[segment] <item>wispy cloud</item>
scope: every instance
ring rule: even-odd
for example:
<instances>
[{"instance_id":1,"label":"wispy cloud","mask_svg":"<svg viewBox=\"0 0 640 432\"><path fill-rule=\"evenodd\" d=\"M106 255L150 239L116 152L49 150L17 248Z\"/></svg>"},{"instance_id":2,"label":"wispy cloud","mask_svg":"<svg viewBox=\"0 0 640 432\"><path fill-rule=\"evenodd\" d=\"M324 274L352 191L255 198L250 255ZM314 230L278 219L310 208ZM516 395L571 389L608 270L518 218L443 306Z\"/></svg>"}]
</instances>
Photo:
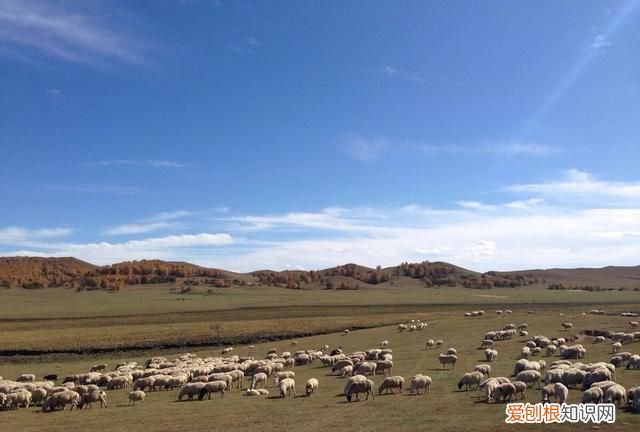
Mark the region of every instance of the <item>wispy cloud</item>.
<instances>
[{"instance_id":1,"label":"wispy cloud","mask_svg":"<svg viewBox=\"0 0 640 432\"><path fill-rule=\"evenodd\" d=\"M611 181L599 180L589 173L575 169L572 169L565 172L564 176L560 179L547 181L539 183L518 184L507 187L507 190L515 192L535 193L541 195L558 198L574 197L575 198L587 198L591 200L609 200L614 199L628 201L635 203L640 203L640 182L633 182Z\"/></svg>"},{"instance_id":2,"label":"wispy cloud","mask_svg":"<svg viewBox=\"0 0 640 432\"><path fill-rule=\"evenodd\" d=\"M388 145L385 139L380 137L354 136L349 136L343 141L342 146L343 151L344 151L351 156L361 161L371 161L376 159L381 151Z\"/></svg>"},{"instance_id":3,"label":"wispy cloud","mask_svg":"<svg viewBox=\"0 0 640 432\"><path fill-rule=\"evenodd\" d=\"M178 219L193 215L193 212L182 210L159 213L148 218L140 219L132 223L118 225L104 230L103 234L111 236L122 235L143 234L170 228L176 228L178 225L174 222Z\"/></svg>"},{"instance_id":4,"label":"wispy cloud","mask_svg":"<svg viewBox=\"0 0 640 432\"><path fill-rule=\"evenodd\" d=\"M63 192L78 193L101 194L127 195L141 192L143 189L138 187L132 186L101 184L44 184L43 187L50 190Z\"/></svg>"},{"instance_id":5,"label":"wispy cloud","mask_svg":"<svg viewBox=\"0 0 640 432\"><path fill-rule=\"evenodd\" d=\"M73 230L69 228L53 228L31 229L20 227L11 226L9 227L0 228L0 244L29 244L32 242L59 237L68 236L72 234Z\"/></svg>"},{"instance_id":6,"label":"wispy cloud","mask_svg":"<svg viewBox=\"0 0 640 432\"><path fill-rule=\"evenodd\" d=\"M591 44L591 48L598 49L605 48L611 45L611 43L607 38L605 34L599 34L594 37L594 38Z\"/></svg>"},{"instance_id":7,"label":"wispy cloud","mask_svg":"<svg viewBox=\"0 0 640 432\"><path fill-rule=\"evenodd\" d=\"M116 24L106 21L105 14L96 12L97 4L91 4L89 8L85 4L63 1L53 3L36 0L3 0L0 4L0 44L19 51L26 56L44 56L70 62L96 66L116 62L139 64L145 61L144 46L126 31L121 23Z\"/></svg>"},{"instance_id":8,"label":"wispy cloud","mask_svg":"<svg viewBox=\"0 0 640 432\"><path fill-rule=\"evenodd\" d=\"M416 144L412 146L430 156L443 155L492 155L504 157L529 156L534 157L539 157L548 156L560 153L563 149L539 143L515 142L508 142L504 143L500 143L473 145L456 145L458 144L445 145Z\"/></svg>"},{"instance_id":9,"label":"wispy cloud","mask_svg":"<svg viewBox=\"0 0 640 432\"><path fill-rule=\"evenodd\" d=\"M385 65L381 70L381 73L388 76L392 76L396 74L398 71L398 69L393 67L389 65Z\"/></svg>"},{"instance_id":10,"label":"wispy cloud","mask_svg":"<svg viewBox=\"0 0 640 432\"><path fill-rule=\"evenodd\" d=\"M232 50L240 54L245 54L249 55L254 53L257 50L262 47L263 43L259 40L253 37L246 37L243 42L239 44L235 44L231 46Z\"/></svg>"},{"instance_id":11,"label":"wispy cloud","mask_svg":"<svg viewBox=\"0 0 640 432\"><path fill-rule=\"evenodd\" d=\"M53 243L37 245L38 249L23 249L16 251L3 252L4 255L63 256L74 256L98 264L105 264L134 259L159 259L182 260L194 253L198 256L198 251L203 249L210 254L212 249L233 244L233 237L226 233L199 233L196 234L173 235L121 242L117 243L107 242L79 243Z\"/></svg>"},{"instance_id":12,"label":"wispy cloud","mask_svg":"<svg viewBox=\"0 0 640 432\"><path fill-rule=\"evenodd\" d=\"M59 97L63 96L63 94L61 90L56 88L51 88L47 90L47 94L53 97Z\"/></svg>"},{"instance_id":13,"label":"wispy cloud","mask_svg":"<svg viewBox=\"0 0 640 432\"><path fill-rule=\"evenodd\" d=\"M153 159L139 160L120 159L116 160L107 160L88 162L87 165L112 166L129 166L140 167L163 168L182 168L189 167L191 165L180 162L169 160L159 160Z\"/></svg>"}]
</instances>

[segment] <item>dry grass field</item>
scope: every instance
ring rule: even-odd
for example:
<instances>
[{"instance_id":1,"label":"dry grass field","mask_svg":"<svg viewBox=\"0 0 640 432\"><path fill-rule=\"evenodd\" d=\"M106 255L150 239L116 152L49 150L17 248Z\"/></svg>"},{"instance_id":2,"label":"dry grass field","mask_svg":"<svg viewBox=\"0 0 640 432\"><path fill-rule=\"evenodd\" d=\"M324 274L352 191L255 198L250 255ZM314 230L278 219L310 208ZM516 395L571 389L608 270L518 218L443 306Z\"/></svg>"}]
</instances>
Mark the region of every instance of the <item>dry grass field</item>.
<instances>
[{"instance_id":1,"label":"dry grass field","mask_svg":"<svg viewBox=\"0 0 640 432\"><path fill-rule=\"evenodd\" d=\"M13 379L22 373L63 375L88 371L92 364L103 361L113 365L121 359L142 361L156 354L172 358L189 351L203 357L221 354L220 341L236 342L234 353L262 358L271 347L280 352L311 348L342 346L346 353L377 347L381 340L389 340L394 355L393 375L402 375L408 381L416 372L431 376L434 382L430 394L424 396L392 395L376 396L375 400L347 403L342 395L345 379L329 375L331 371L318 363L294 368L299 397L307 378L316 377L320 382L319 395L281 400L271 384L268 397L246 397L234 389L224 399L214 398L209 401L175 402L177 390L149 392L145 403L136 407L127 407L127 390L108 391L109 408L43 413L38 407L0 412L0 423L6 431L66 431L78 428L107 431L248 430L295 430L316 431L348 428L355 431L476 430L583 430L594 427L600 430L635 431L640 427L640 415L619 410L615 426L574 424L520 427L505 425L504 404L486 404L475 391L458 391L456 384L461 375L484 361L479 345L486 331L502 328L506 323L528 323L530 333L556 337L592 329L629 330L628 318L618 316L621 311L640 310L640 294L632 291L587 293L538 289L496 289L481 291L458 288L379 287L355 292L297 291L263 287L240 288L209 295L176 296L157 286L123 290L119 293L92 292L78 293L57 288L43 291L7 290L1 292L0 317L3 323L0 350L40 350L40 355L0 356L0 376ZM510 376L525 338L520 337L496 343L500 356L493 366L493 376ZM580 335L588 351L584 362L608 360L611 344L592 345L590 337ZM441 370L437 358L439 351L455 346L460 359L454 370ZM620 369L615 379L627 388L640 384L640 371ZM429 328L413 332L398 332L395 324L412 319L427 320ZM425 350L425 341L430 338L445 340L444 349ZM462 313L476 308L488 311L484 317L465 318ZM528 390L527 402L540 401L538 389ZM593 308L606 310L607 316L582 315ZM515 312L510 316L496 314L492 311L509 307ZM559 324L571 320L575 327L568 333ZM640 352L640 344L631 344L624 348L634 353ZM581 392L571 389L570 402L576 402ZM380 375L373 377L376 387L383 380ZM349 335L342 334L344 327L354 329Z\"/></svg>"}]
</instances>

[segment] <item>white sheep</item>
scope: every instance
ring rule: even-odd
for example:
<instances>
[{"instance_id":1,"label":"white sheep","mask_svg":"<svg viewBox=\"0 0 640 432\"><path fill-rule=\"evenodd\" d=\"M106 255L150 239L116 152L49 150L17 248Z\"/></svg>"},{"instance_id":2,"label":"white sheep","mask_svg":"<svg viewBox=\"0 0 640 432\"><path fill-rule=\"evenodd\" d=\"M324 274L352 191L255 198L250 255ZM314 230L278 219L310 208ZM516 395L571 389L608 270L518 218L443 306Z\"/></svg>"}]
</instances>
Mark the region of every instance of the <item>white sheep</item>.
<instances>
[{"instance_id":1,"label":"white sheep","mask_svg":"<svg viewBox=\"0 0 640 432\"><path fill-rule=\"evenodd\" d=\"M254 374L252 379L252 383L250 388L253 389L257 388L258 385L261 384L266 387L267 378L268 378L267 374L263 372L259 372L255 374Z\"/></svg>"},{"instance_id":2,"label":"white sheep","mask_svg":"<svg viewBox=\"0 0 640 432\"><path fill-rule=\"evenodd\" d=\"M79 407L80 408L84 406L85 409L92 407L92 403L99 402L101 407L107 408L107 394L103 391L99 390L97 391L92 391L83 395L80 402Z\"/></svg>"},{"instance_id":3,"label":"white sheep","mask_svg":"<svg viewBox=\"0 0 640 432\"><path fill-rule=\"evenodd\" d=\"M455 369L455 364L459 358L455 355L451 354L444 354L440 353L438 359L443 369L444 369L446 364L450 364L452 365L452 369Z\"/></svg>"},{"instance_id":4,"label":"white sheep","mask_svg":"<svg viewBox=\"0 0 640 432\"><path fill-rule=\"evenodd\" d=\"M558 382L554 384L554 394L556 398L556 402L560 404L564 404L567 400L568 399L569 391L567 387L563 384L559 382Z\"/></svg>"},{"instance_id":5,"label":"white sheep","mask_svg":"<svg viewBox=\"0 0 640 432\"><path fill-rule=\"evenodd\" d=\"M517 374L515 380L524 382L530 384L537 383L540 389L540 383L541 375L538 371L532 370L525 370Z\"/></svg>"},{"instance_id":6,"label":"white sheep","mask_svg":"<svg viewBox=\"0 0 640 432\"><path fill-rule=\"evenodd\" d=\"M375 399L373 392L374 383L362 375L357 375L350 378L349 379L345 386L344 393L348 402L351 402L354 394L355 394L355 400L359 401L359 393L366 393L366 401L371 394L372 399Z\"/></svg>"},{"instance_id":7,"label":"white sheep","mask_svg":"<svg viewBox=\"0 0 640 432\"><path fill-rule=\"evenodd\" d=\"M405 381L403 377L399 376L389 376L391 377L386 377L380 385L378 389L379 396L384 391L386 395L390 390L393 395L393 389L398 388L400 393L402 393L402 389Z\"/></svg>"},{"instance_id":8,"label":"white sheep","mask_svg":"<svg viewBox=\"0 0 640 432\"><path fill-rule=\"evenodd\" d=\"M319 383L317 379L315 378L311 378L306 381L305 386L305 393L307 397L309 397L313 394L318 392Z\"/></svg>"},{"instance_id":9,"label":"white sheep","mask_svg":"<svg viewBox=\"0 0 640 432\"><path fill-rule=\"evenodd\" d=\"M600 387L591 387L583 392L581 396L580 403L584 404L591 403L597 404L601 402L604 396L603 391Z\"/></svg>"},{"instance_id":10,"label":"white sheep","mask_svg":"<svg viewBox=\"0 0 640 432\"><path fill-rule=\"evenodd\" d=\"M140 390L135 390L137 391L130 391L128 397L129 401L129 405L134 405L134 406L139 402L144 402L145 400L146 394L145 392Z\"/></svg>"},{"instance_id":11,"label":"white sheep","mask_svg":"<svg viewBox=\"0 0 640 432\"><path fill-rule=\"evenodd\" d=\"M200 389L198 399L202 401L206 395L209 401L212 393L220 393L220 397L223 398L228 388L228 384L226 381L219 380L213 381L208 382Z\"/></svg>"},{"instance_id":12,"label":"white sheep","mask_svg":"<svg viewBox=\"0 0 640 432\"><path fill-rule=\"evenodd\" d=\"M491 376L491 371L492 369L490 365L486 364L479 364L474 367L474 371L477 371L482 373L483 375L488 377Z\"/></svg>"},{"instance_id":13,"label":"white sheep","mask_svg":"<svg viewBox=\"0 0 640 432\"><path fill-rule=\"evenodd\" d=\"M604 403L617 403L619 407L626 403L626 391L624 387L618 384L616 384L606 389L604 397Z\"/></svg>"},{"instance_id":14,"label":"white sheep","mask_svg":"<svg viewBox=\"0 0 640 432\"><path fill-rule=\"evenodd\" d=\"M283 372L278 372L274 374L273 382L274 386L277 386L282 379L289 378L294 378L295 380L295 372L293 371L281 371Z\"/></svg>"},{"instance_id":15,"label":"white sheep","mask_svg":"<svg viewBox=\"0 0 640 432\"><path fill-rule=\"evenodd\" d=\"M410 394L420 394L418 390L423 389L423 393L430 393L430 388L432 384L432 380L429 376L418 374L411 378L410 384L410 388L409 390Z\"/></svg>"},{"instance_id":16,"label":"white sheep","mask_svg":"<svg viewBox=\"0 0 640 432\"><path fill-rule=\"evenodd\" d=\"M286 395L291 396L292 393L295 398L296 394L295 387L295 382L296 381L291 378L283 378L279 383L280 397L284 398Z\"/></svg>"},{"instance_id":17,"label":"white sheep","mask_svg":"<svg viewBox=\"0 0 640 432\"><path fill-rule=\"evenodd\" d=\"M569 322L564 322L561 324L563 328L567 331L573 327L573 323Z\"/></svg>"},{"instance_id":18,"label":"white sheep","mask_svg":"<svg viewBox=\"0 0 640 432\"><path fill-rule=\"evenodd\" d=\"M512 383L514 386L516 390L514 394L514 399L517 399L517 395L519 395L522 397L519 399L524 399L526 396L527 385L525 382L519 381L513 381Z\"/></svg>"},{"instance_id":19,"label":"white sheep","mask_svg":"<svg viewBox=\"0 0 640 432\"><path fill-rule=\"evenodd\" d=\"M475 386L476 389L478 389L480 383L484 377L483 373L476 371L473 372L465 373L458 382L458 388L460 391L464 385L467 391L471 387Z\"/></svg>"},{"instance_id":20,"label":"white sheep","mask_svg":"<svg viewBox=\"0 0 640 432\"><path fill-rule=\"evenodd\" d=\"M491 362L492 362L497 359L498 355L498 351L494 349L490 349L488 348L484 351L485 359L486 361Z\"/></svg>"},{"instance_id":21,"label":"white sheep","mask_svg":"<svg viewBox=\"0 0 640 432\"><path fill-rule=\"evenodd\" d=\"M499 402L504 401L504 402L509 401L515 396L516 390L515 386L511 383L504 383L499 385L495 388L491 397L495 402Z\"/></svg>"},{"instance_id":22,"label":"white sheep","mask_svg":"<svg viewBox=\"0 0 640 432\"><path fill-rule=\"evenodd\" d=\"M205 385L207 383L201 382L191 382L182 387L178 394L177 399L180 402L184 396L187 396L188 400L193 400L193 396L199 395L200 391Z\"/></svg>"}]
</instances>

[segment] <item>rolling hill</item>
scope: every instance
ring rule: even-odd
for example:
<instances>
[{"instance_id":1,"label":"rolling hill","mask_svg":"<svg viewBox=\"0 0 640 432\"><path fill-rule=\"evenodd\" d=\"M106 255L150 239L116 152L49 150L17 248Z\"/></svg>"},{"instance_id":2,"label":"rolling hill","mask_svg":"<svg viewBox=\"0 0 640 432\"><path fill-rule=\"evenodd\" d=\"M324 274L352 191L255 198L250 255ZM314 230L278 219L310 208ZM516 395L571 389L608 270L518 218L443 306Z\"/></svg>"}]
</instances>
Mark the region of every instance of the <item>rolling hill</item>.
<instances>
[{"instance_id":1,"label":"rolling hill","mask_svg":"<svg viewBox=\"0 0 640 432\"><path fill-rule=\"evenodd\" d=\"M235 285L267 285L293 289L355 290L366 287L409 284L431 287L461 286L476 289L489 289L495 287L514 287L531 286L558 289L630 289L640 288L640 266L630 267L619 267L531 270L480 273L444 262L402 263L398 266L383 268L371 268L351 263L326 269L307 271L280 271L262 270L244 274L240 274L214 268L208 268L185 262L173 262L158 260L128 261L105 266L97 266L74 258L0 257L0 287L35 289L64 286L79 289L95 289L118 290L125 286L145 284L201 285L213 287L229 287Z\"/></svg>"}]
</instances>

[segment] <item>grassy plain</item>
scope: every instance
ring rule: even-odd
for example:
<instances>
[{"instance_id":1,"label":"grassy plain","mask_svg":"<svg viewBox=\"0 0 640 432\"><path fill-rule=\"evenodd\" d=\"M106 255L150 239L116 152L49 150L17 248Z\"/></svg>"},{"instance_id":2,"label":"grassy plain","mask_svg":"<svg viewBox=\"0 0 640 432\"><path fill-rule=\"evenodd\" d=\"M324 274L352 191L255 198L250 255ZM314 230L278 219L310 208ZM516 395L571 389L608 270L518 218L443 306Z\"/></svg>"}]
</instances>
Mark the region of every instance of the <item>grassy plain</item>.
<instances>
[{"instance_id":1,"label":"grassy plain","mask_svg":"<svg viewBox=\"0 0 640 432\"><path fill-rule=\"evenodd\" d=\"M79 428L104 431L251 430L303 430L312 432L347 428L354 431L483 430L585 430L596 425L509 426L504 423L504 405L481 403L476 392L457 392L457 379L483 360L479 343L486 331L500 328L508 322L528 322L530 334L565 335L559 323L572 320L575 334L585 329L628 330L628 319L613 314L640 309L640 294L632 291L588 293L525 288L480 291L457 288L386 287L353 291L295 291L278 288L254 287L220 290L218 294L171 295L165 287L136 287L112 294L101 292L80 293L56 289L41 291L8 290L0 292L0 349L58 350L57 354L0 357L0 376L12 378L24 372L65 374L86 371L98 360L113 364L120 359L142 361L152 355L172 356L189 351L204 356L220 354L220 346L208 346L160 349L161 344L166 341L216 343L220 339L249 337L245 345L236 345L235 354L262 357L270 347L291 351L328 345L341 346L348 352L375 347L386 338L394 352L394 375L403 375L408 381L416 372L430 375L434 381L431 394L425 396L391 395L349 405L341 396L345 379L326 375L331 371L316 364L295 368L298 393L302 393L304 381L311 376L320 379L320 391L317 397L280 400L272 387L270 397L245 397L235 389L223 399L175 403L176 391L148 393L145 405L126 407L126 391L108 391L109 408L43 414L36 408L0 412L2 431L66 431ZM524 338L498 343L499 358L493 365L493 376L510 376ZM424 350L424 343L427 338L444 338L446 347L457 347L460 359L454 370L440 370L437 360L438 350ZM618 410L618 420L614 426L598 425L599 430L634 431L640 427L640 416ZM581 341L588 348L586 362L607 360L610 345L592 345L588 336ZM428 320L430 326L423 331L398 333L394 324L412 319ZM640 385L640 370L618 370L617 381L627 387ZM251 352L248 347L250 338L295 336L297 345L286 339L257 343ZM119 352L65 353L65 349L118 348ZM463 311L485 309L488 315L478 318L462 318ZM591 309L604 309L609 315L595 316L581 314ZM496 316L493 309L512 308L512 316ZM527 401L539 402L539 391L529 390ZM578 401L579 391L570 390L570 402ZM340 331L345 328L364 328L345 335ZM631 344L625 349L636 353L640 344ZM378 385L383 379L377 375L373 380ZM130 350L134 345L145 350Z\"/></svg>"}]
</instances>

